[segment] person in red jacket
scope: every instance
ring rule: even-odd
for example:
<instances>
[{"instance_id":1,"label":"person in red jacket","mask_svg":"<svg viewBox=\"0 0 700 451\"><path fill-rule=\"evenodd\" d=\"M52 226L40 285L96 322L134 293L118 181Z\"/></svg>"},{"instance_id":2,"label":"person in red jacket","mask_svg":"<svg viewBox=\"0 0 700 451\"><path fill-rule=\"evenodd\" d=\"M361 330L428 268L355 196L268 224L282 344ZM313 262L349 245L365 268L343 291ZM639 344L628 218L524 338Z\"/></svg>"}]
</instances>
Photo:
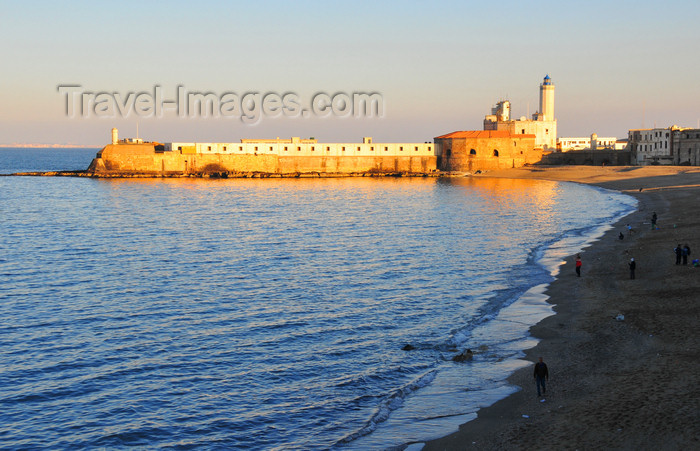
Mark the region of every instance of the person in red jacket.
<instances>
[{"instance_id":1,"label":"person in red jacket","mask_svg":"<svg viewBox=\"0 0 700 451\"><path fill-rule=\"evenodd\" d=\"M534 377L536 381L537 389L537 395L539 398L542 394L546 394L546 386L545 381L549 378L547 365L543 362L543 358L539 356L539 362L535 364L534 371Z\"/></svg>"},{"instance_id":2,"label":"person in red jacket","mask_svg":"<svg viewBox=\"0 0 700 451\"><path fill-rule=\"evenodd\" d=\"M581 270L582 262L580 254L577 254L575 265L575 268L577 276L580 277L581 275Z\"/></svg>"}]
</instances>

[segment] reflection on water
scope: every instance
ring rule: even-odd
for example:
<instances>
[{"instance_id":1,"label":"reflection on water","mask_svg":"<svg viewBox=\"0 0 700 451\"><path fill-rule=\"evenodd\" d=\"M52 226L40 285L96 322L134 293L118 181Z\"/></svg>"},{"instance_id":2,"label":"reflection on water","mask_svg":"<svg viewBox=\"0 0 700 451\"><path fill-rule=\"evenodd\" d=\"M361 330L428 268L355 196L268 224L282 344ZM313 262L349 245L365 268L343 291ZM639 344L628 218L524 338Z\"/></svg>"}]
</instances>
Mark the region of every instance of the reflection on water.
<instances>
[{"instance_id":1,"label":"reflection on water","mask_svg":"<svg viewBox=\"0 0 700 451\"><path fill-rule=\"evenodd\" d=\"M624 208L622 196L571 184L497 179L145 179L111 180L2 177L0 183L3 201L0 205L0 271L3 275L0 336L0 422L14 434L0 437L1 447L22 448L195 446L209 448L285 448L326 449L347 441L351 447L379 447L404 443L411 423L428 435L441 428L432 419L448 415L469 415L482 401L510 392L502 377L519 364L512 360L526 342L526 322L514 329L506 308L530 287L550 280L549 270L535 262L545 245L609 220ZM451 360L454 350L488 344L471 365L455 366ZM460 385L469 380L469 393ZM401 350L408 343L415 351Z\"/></svg>"}]
</instances>

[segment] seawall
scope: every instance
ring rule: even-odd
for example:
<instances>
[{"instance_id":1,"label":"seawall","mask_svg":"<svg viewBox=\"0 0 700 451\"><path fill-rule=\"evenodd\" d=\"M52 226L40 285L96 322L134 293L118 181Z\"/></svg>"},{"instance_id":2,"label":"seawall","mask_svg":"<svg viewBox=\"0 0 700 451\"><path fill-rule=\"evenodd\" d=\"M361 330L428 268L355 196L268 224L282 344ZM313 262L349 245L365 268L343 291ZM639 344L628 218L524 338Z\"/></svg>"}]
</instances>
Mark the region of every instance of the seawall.
<instances>
[{"instance_id":1,"label":"seawall","mask_svg":"<svg viewBox=\"0 0 700 451\"><path fill-rule=\"evenodd\" d=\"M197 175L244 176L248 174L261 174L285 176L304 174L360 175L431 174L437 172L438 156L283 156L271 154L202 154L160 150L160 146L151 142L143 144L109 144L99 151L86 172L91 176L102 177L125 176L180 176Z\"/></svg>"}]
</instances>

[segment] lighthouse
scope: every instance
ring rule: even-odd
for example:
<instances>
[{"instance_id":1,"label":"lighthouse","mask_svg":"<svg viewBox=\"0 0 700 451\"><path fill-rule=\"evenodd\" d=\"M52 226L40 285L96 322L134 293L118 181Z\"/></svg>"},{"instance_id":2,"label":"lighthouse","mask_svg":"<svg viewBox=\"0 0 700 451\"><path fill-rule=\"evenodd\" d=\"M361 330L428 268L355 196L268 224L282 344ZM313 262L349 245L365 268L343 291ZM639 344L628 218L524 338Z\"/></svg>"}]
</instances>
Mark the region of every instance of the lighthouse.
<instances>
[{"instance_id":1,"label":"lighthouse","mask_svg":"<svg viewBox=\"0 0 700 451\"><path fill-rule=\"evenodd\" d=\"M554 91L555 87L549 75L546 75L540 86L539 109L543 121L554 121Z\"/></svg>"},{"instance_id":2,"label":"lighthouse","mask_svg":"<svg viewBox=\"0 0 700 451\"><path fill-rule=\"evenodd\" d=\"M535 143L535 148L542 149L556 149L557 137L557 122L554 111L554 84L547 74L540 85L539 110L528 119L524 116L515 120L510 120L510 102L506 100L498 102L492 110L490 115L486 115L484 119L484 130L504 130L517 135L532 134L536 136Z\"/></svg>"}]
</instances>

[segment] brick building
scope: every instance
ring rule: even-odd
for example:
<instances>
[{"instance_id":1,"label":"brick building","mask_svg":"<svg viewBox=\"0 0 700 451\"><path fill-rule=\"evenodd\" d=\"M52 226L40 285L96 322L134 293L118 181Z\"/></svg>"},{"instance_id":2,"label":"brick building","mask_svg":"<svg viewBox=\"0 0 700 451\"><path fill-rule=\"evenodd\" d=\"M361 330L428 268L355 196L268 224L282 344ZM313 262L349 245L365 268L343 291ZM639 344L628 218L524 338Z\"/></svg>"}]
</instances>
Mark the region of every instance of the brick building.
<instances>
[{"instance_id":1,"label":"brick building","mask_svg":"<svg viewBox=\"0 0 700 451\"><path fill-rule=\"evenodd\" d=\"M438 167L441 171L470 172L501 169L518 167L539 162L542 158L542 149L535 149L535 134L514 134L507 131L458 131L434 138L435 147L439 157Z\"/></svg>"}]
</instances>

